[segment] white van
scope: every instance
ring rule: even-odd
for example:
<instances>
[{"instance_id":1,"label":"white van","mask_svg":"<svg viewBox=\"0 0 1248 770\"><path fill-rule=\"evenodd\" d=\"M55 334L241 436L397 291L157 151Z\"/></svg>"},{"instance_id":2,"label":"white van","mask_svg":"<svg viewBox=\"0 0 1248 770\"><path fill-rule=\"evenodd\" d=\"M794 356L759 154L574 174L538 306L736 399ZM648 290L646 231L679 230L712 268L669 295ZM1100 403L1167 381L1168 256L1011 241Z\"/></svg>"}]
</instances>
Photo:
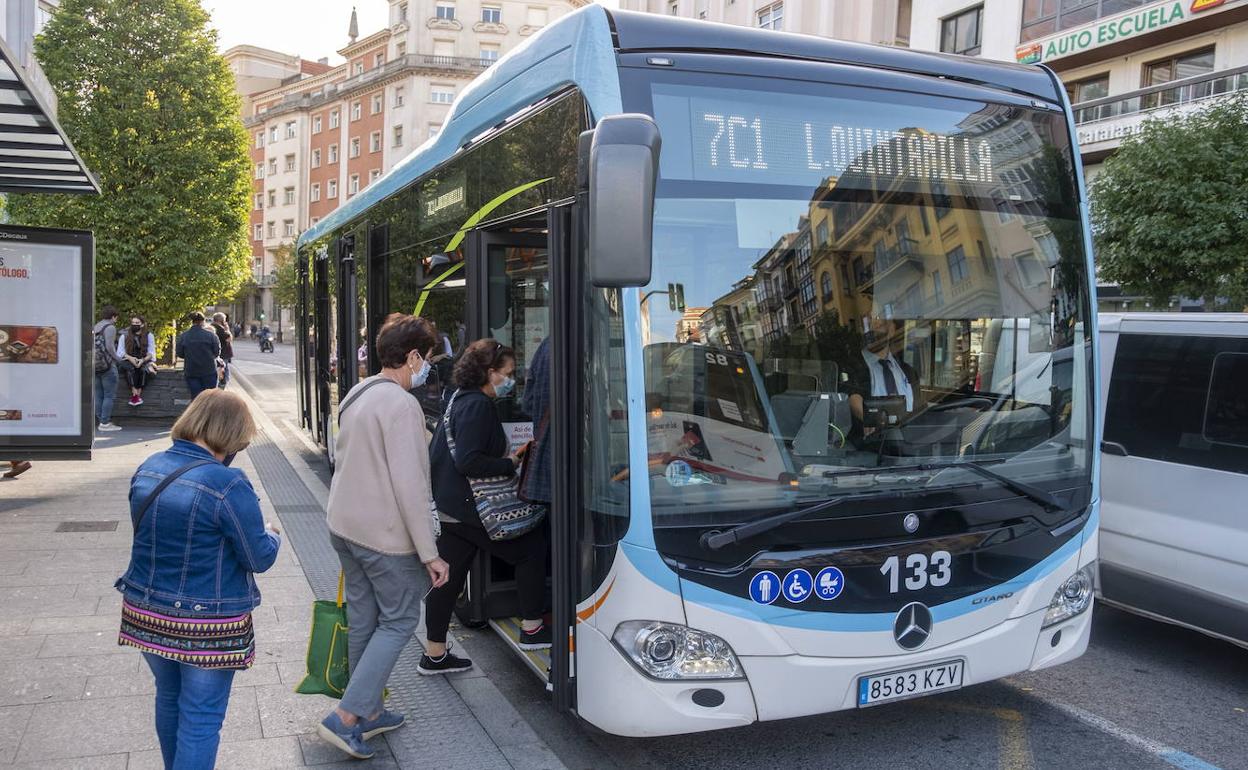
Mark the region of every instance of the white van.
<instances>
[{"instance_id":1,"label":"white van","mask_svg":"<svg viewBox=\"0 0 1248 770\"><path fill-rule=\"evenodd\" d=\"M1103 420L1100 591L1105 602L1248 647L1248 314L1129 313L1100 315Z\"/></svg>"}]
</instances>

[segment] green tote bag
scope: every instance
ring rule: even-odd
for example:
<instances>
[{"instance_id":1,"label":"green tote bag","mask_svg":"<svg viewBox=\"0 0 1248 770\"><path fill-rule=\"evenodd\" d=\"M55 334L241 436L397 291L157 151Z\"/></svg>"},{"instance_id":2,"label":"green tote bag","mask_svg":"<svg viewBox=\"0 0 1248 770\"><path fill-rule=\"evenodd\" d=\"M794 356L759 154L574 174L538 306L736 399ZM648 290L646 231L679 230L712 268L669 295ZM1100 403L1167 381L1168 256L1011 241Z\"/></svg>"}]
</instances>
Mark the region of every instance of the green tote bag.
<instances>
[{"instance_id":1,"label":"green tote bag","mask_svg":"<svg viewBox=\"0 0 1248 770\"><path fill-rule=\"evenodd\" d=\"M301 694L320 694L340 699L345 691L349 678L348 645L348 623L343 599L344 575L340 572L336 601L318 600L313 603L312 622L306 657L307 673L294 691Z\"/></svg>"}]
</instances>

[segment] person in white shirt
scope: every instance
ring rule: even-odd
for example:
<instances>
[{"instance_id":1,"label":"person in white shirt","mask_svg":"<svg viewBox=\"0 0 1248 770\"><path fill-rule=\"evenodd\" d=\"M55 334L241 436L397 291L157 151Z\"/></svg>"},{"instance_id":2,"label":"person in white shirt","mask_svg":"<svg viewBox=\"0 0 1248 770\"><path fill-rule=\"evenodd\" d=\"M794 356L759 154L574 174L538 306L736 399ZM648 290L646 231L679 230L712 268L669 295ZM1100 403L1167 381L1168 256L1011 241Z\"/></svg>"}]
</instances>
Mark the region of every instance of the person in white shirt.
<instances>
[{"instance_id":1,"label":"person in white shirt","mask_svg":"<svg viewBox=\"0 0 1248 770\"><path fill-rule=\"evenodd\" d=\"M850 375L848 388L850 405L856 428L866 435L872 431L873 426L863 425L865 399L891 396L905 398L905 412L912 413L921 405L922 396L919 378L914 369L893 354L893 349L900 349L904 338L904 326L895 320L872 316L869 328L864 335L864 347L861 352L861 360L851 361L846 368Z\"/></svg>"},{"instance_id":2,"label":"person in white shirt","mask_svg":"<svg viewBox=\"0 0 1248 770\"><path fill-rule=\"evenodd\" d=\"M121 362L121 369L125 372L132 394L128 402L129 406L136 407L143 404L142 393L147 383L148 376L154 372L156 355L154 336L146 327L145 318L136 314L131 317L128 329L120 335L117 341L117 355Z\"/></svg>"}]
</instances>

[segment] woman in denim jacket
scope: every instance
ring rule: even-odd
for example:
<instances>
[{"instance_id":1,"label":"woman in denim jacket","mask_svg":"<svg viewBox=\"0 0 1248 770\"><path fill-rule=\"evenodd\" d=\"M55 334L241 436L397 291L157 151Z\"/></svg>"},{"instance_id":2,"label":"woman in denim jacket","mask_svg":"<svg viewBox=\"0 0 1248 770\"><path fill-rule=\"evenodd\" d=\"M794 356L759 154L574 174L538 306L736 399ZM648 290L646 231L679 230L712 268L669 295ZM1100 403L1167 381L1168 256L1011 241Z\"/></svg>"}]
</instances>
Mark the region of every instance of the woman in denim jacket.
<instances>
[{"instance_id":1,"label":"woman in denim jacket","mask_svg":"<svg viewBox=\"0 0 1248 770\"><path fill-rule=\"evenodd\" d=\"M228 467L235 454L247 446L256 430L245 402L236 394L210 389L195 399L172 427L173 447L147 458L131 479L130 500L134 537L129 568L115 585L123 593L123 615L119 643L141 650L156 682L155 723L166 770L210 770L214 766L234 672L251 666L255 650L250 612L261 602L253 574L266 571L274 564L281 542L276 529L265 525L255 491L243 471ZM172 474L178 476L158 489Z\"/></svg>"}]
</instances>

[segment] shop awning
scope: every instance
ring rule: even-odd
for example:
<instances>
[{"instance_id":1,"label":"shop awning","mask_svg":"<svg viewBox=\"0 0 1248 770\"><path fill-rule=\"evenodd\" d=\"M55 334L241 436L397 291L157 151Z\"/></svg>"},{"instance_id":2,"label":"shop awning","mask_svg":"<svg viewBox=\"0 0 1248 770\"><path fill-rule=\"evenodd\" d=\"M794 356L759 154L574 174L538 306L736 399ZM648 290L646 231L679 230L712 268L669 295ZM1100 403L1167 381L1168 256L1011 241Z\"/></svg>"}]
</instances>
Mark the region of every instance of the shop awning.
<instances>
[{"instance_id":1,"label":"shop awning","mask_svg":"<svg viewBox=\"0 0 1248 770\"><path fill-rule=\"evenodd\" d=\"M82 161L56 120L55 111L47 105L32 86L29 77L7 45L0 39L0 193L51 193L96 194L100 192L98 183Z\"/></svg>"}]
</instances>

